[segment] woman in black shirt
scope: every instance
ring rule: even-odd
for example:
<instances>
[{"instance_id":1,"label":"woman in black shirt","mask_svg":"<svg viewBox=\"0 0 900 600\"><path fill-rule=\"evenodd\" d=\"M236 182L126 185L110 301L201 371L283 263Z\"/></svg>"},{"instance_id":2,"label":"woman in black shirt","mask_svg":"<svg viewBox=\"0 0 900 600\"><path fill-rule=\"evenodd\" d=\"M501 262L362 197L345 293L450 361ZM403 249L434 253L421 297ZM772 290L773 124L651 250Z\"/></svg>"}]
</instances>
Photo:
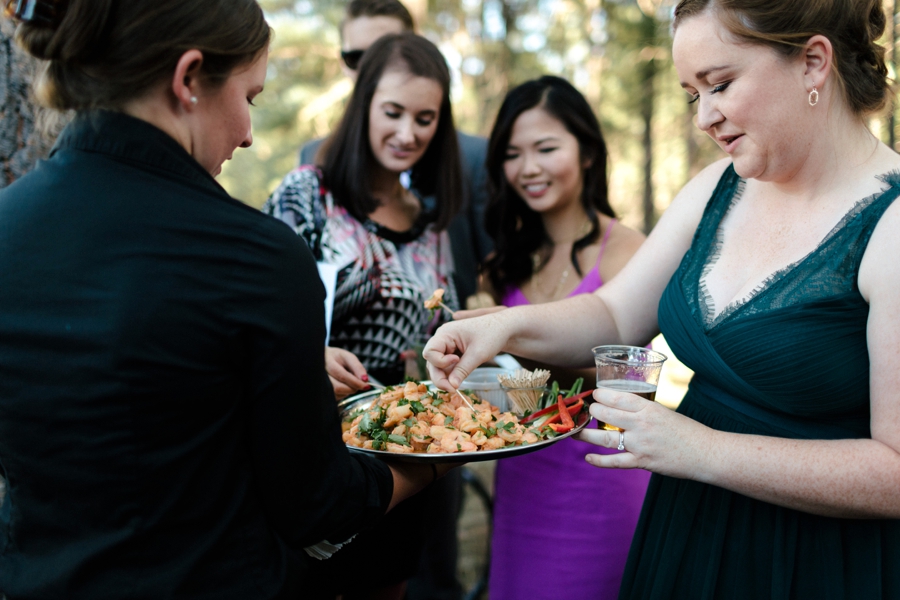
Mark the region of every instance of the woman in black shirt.
<instances>
[{"instance_id":1,"label":"woman in black shirt","mask_svg":"<svg viewBox=\"0 0 900 600\"><path fill-rule=\"evenodd\" d=\"M78 111L46 161L0 194L0 470L9 490L0 508L0 592L12 598L315 598L309 567L314 547L338 546L436 476L428 467L395 467L349 454L341 441L339 420L324 366L324 292L310 251L287 226L230 198L213 178L235 149L252 143L248 105L263 88L270 31L255 0L71 0L67 3L19 1L17 39L31 54L48 61L37 95L49 106Z\"/></svg>"}]
</instances>

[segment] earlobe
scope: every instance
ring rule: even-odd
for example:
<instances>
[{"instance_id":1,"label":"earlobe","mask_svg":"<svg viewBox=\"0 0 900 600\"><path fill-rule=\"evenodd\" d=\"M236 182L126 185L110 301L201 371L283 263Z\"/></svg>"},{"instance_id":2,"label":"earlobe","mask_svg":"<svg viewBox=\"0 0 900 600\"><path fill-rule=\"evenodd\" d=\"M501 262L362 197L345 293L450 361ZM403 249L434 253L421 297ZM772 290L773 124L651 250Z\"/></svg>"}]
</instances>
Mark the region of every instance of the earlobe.
<instances>
[{"instance_id":1,"label":"earlobe","mask_svg":"<svg viewBox=\"0 0 900 600\"><path fill-rule=\"evenodd\" d=\"M172 79L171 90L178 105L185 111L190 111L198 104L199 84L199 76L203 59L203 55L199 50L193 49L184 53L178 61Z\"/></svg>"},{"instance_id":2,"label":"earlobe","mask_svg":"<svg viewBox=\"0 0 900 600\"><path fill-rule=\"evenodd\" d=\"M582 169L583 171L588 169L592 167L594 162L594 157L589 155L581 159ZM583 154L580 150L579 154Z\"/></svg>"}]
</instances>

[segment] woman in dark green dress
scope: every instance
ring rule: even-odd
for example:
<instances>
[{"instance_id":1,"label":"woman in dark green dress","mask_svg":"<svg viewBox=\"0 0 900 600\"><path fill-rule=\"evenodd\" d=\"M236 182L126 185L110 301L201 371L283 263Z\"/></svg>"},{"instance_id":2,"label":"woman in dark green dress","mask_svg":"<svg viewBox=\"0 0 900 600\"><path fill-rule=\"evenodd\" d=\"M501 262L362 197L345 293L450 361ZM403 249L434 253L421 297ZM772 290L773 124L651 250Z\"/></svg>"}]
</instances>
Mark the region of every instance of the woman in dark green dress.
<instances>
[{"instance_id":1,"label":"woman in dark green dress","mask_svg":"<svg viewBox=\"0 0 900 600\"><path fill-rule=\"evenodd\" d=\"M585 365L591 345L619 343L643 345L661 330L674 351L696 374L677 413L628 393L596 391L592 416L625 429L624 433L585 429L581 439L603 447L626 447L619 455L587 455L589 463L605 468L643 468L654 472L632 548L620 598L900 599L900 351L900 237L900 202L900 157L870 134L863 118L882 107L888 90L882 50L876 43L886 24L879 0L683 0L676 9L673 57L681 84L697 107L697 123L730 157L708 167L685 187L627 267L599 292L547 305L517 308L445 325L425 350L435 382L454 388L469 371L500 350L560 365Z\"/></svg>"}]
</instances>

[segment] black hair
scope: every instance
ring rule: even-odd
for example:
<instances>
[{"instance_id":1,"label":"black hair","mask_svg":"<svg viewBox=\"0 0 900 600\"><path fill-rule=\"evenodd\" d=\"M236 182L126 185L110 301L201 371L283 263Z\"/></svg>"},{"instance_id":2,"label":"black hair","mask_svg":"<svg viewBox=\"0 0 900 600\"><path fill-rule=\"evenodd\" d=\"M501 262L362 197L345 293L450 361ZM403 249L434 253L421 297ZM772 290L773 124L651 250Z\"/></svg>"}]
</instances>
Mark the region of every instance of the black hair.
<instances>
[{"instance_id":1,"label":"black hair","mask_svg":"<svg viewBox=\"0 0 900 600\"><path fill-rule=\"evenodd\" d=\"M494 294L500 297L509 286L521 284L532 276L536 269L531 257L550 241L540 215L532 210L507 182L504 169L508 146L515 122L523 112L539 107L560 121L578 141L581 163L590 165L583 171L583 186L581 204L592 225L589 232L573 244L571 260L578 274L582 275L576 253L597 240L601 231L597 213L616 217L608 201L607 172L607 149L598 121L583 95L564 79L553 76L544 76L519 85L508 93L500 109L489 139L486 163L490 198L485 217L485 229L494 241L495 252L486 262L482 271L488 275Z\"/></svg>"}]
</instances>

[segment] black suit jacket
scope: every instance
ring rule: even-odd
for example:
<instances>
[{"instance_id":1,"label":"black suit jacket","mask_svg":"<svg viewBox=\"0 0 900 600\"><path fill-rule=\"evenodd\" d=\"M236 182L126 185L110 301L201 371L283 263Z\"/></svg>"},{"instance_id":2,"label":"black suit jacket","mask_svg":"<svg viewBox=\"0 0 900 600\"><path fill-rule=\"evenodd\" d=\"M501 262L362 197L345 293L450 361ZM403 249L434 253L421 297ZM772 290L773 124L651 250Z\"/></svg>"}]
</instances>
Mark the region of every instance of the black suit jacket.
<instances>
[{"instance_id":1,"label":"black suit jacket","mask_svg":"<svg viewBox=\"0 0 900 600\"><path fill-rule=\"evenodd\" d=\"M80 114L64 131L48 160L0 193L0 466L8 483L8 495L0 510L0 590L12 598L120 599L125 598L290 598L309 585L305 547L326 539L339 543L384 513L392 491L391 474L383 464L350 455L341 440L339 418L324 367L324 293L309 249L286 225L229 197L210 175L170 137L145 122L115 113Z\"/></svg>"}]
</instances>

